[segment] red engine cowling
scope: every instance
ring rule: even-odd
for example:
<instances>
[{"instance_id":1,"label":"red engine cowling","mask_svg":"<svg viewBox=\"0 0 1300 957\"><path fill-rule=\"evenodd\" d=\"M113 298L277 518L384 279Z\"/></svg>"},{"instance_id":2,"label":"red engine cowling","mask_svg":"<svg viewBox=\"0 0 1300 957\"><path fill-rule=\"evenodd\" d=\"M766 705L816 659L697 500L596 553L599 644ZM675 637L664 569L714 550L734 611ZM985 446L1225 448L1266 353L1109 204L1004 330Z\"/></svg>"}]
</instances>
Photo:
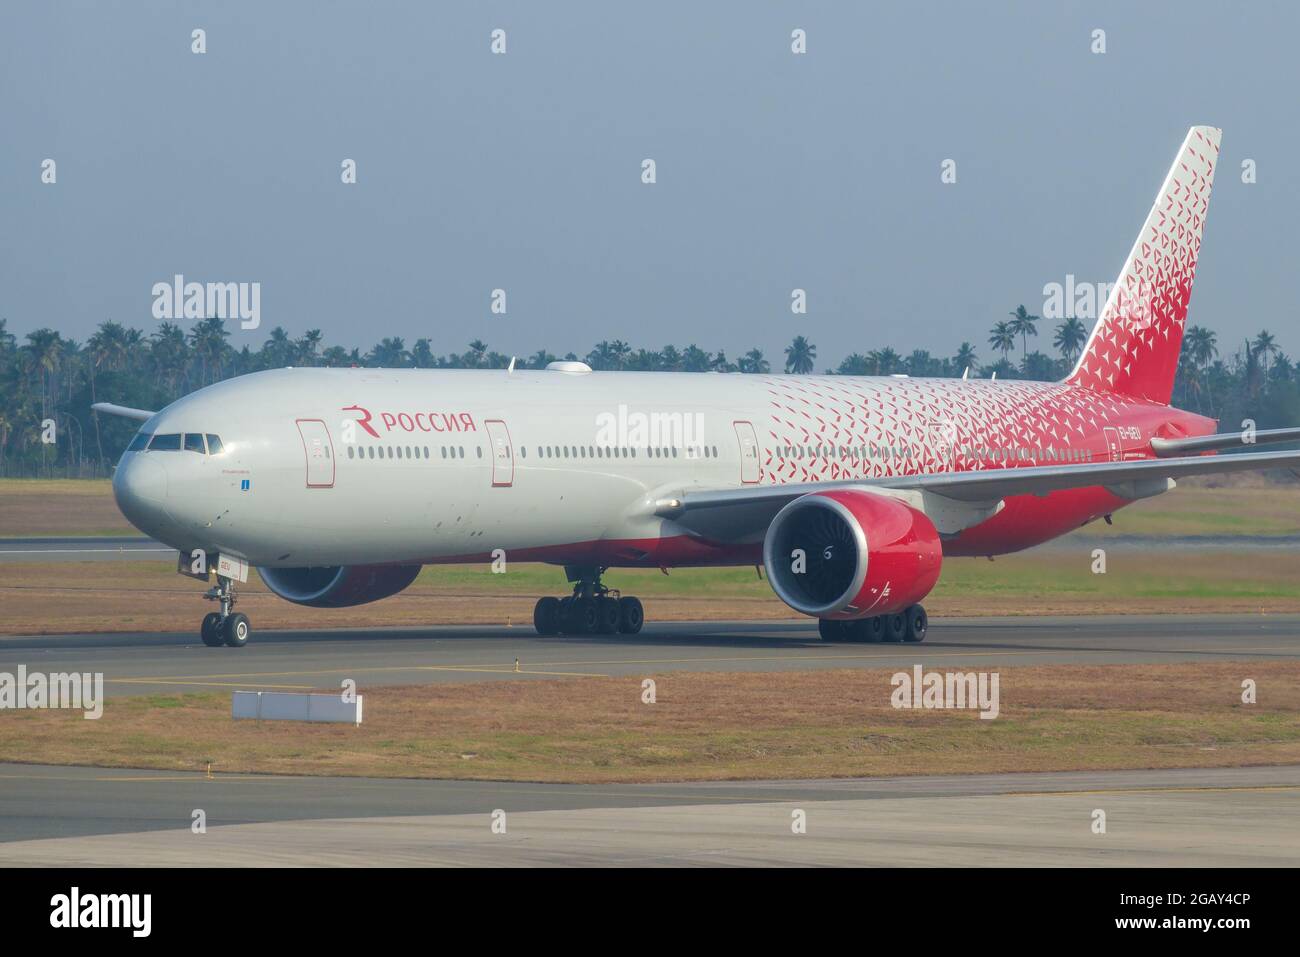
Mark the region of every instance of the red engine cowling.
<instances>
[{"instance_id":1,"label":"red engine cowling","mask_svg":"<svg viewBox=\"0 0 1300 957\"><path fill-rule=\"evenodd\" d=\"M937 582L942 564L942 551L937 530L926 515L895 499L859 490L808 493L785 506L771 522L764 543L764 564L769 581L779 598L799 612L821 618L852 619L898 612L926 597Z\"/></svg>"},{"instance_id":2,"label":"red engine cowling","mask_svg":"<svg viewBox=\"0 0 1300 957\"><path fill-rule=\"evenodd\" d=\"M258 568L258 573L269 589L279 597L298 604L314 607L340 608L368 603L392 596L409 586L420 572L422 565L329 566L286 568Z\"/></svg>"}]
</instances>

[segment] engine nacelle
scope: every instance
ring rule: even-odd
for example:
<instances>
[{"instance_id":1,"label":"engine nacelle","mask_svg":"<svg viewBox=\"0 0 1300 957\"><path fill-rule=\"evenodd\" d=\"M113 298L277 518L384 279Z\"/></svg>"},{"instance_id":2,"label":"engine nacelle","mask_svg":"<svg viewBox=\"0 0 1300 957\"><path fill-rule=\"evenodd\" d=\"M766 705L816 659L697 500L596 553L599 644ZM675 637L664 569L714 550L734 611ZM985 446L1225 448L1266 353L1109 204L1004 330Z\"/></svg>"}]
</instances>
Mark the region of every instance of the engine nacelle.
<instances>
[{"instance_id":1,"label":"engine nacelle","mask_svg":"<svg viewBox=\"0 0 1300 957\"><path fill-rule=\"evenodd\" d=\"M401 591L411 584L420 572L422 565L326 566L287 568L258 568L258 573L269 589L279 597L300 605L335 608L359 605L389 597Z\"/></svg>"},{"instance_id":2,"label":"engine nacelle","mask_svg":"<svg viewBox=\"0 0 1300 957\"><path fill-rule=\"evenodd\" d=\"M942 550L937 530L926 515L895 499L859 490L839 490L806 494L785 506L771 522L764 543L764 565L773 590L785 603L801 613L822 618L853 619L898 612L923 599L937 583L942 563Z\"/></svg>"}]
</instances>

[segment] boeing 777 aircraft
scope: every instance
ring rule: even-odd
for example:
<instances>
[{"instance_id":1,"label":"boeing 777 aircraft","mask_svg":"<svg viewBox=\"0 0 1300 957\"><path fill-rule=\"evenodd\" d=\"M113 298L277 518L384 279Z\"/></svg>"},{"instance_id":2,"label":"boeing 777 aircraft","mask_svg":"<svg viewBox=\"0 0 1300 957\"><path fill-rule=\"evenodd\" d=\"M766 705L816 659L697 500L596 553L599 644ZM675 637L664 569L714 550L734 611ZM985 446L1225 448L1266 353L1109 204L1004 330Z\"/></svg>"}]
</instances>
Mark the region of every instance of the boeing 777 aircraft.
<instances>
[{"instance_id":1,"label":"boeing 777 aircraft","mask_svg":"<svg viewBox=\"0 0 1300 957\"><path fill-rule=\"evenodd\" d=\"M642 604L602 585L608 568L762 564L775 593L791 608L818 619L826 640L921 641L928 627L922 601L936 584L944 557L1001 554L1034 546L1173 486L1180 476L1300 465L1300 451L1208 454L1246 444L1300 440L1300 429L1215 434L1215 421L1169 406L1220 140L1214 127L1189 130L1073 372L1061 383L829 376L593 372L582 363L562 362L534 371L289 368L220 381L153 412L102 404L96 409L144 420L114 473L113 489L121 511L141 531L181 551L182 571L217 574L200 634L207 645L244 646L251 624L235 607L237 586L254 566L272 592L297 604L336 608L380 600L409 586L423 564L539 560L564 566L573 592L537 601L534 624L541 634L636 633L643 624Z\"/></svg>"}]
</instances>

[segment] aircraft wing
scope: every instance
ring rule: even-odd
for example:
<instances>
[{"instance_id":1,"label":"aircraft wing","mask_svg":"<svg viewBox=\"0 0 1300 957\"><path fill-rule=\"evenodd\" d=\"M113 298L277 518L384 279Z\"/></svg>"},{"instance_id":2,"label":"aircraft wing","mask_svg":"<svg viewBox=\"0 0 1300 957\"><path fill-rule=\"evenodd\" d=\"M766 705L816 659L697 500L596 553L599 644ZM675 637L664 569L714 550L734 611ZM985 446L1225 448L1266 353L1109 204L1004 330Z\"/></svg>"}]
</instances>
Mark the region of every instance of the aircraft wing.
<instances>
[{"instance_id":1,"label":"aircraft wing","mask_svg":"<svg viewBox=\"0 0 1300 957\"><path fill-rule=\"evenodd\" d=\"M957 505L970 505L971 525L993 513L1001 499L1017 495L1044 495L1057 490L1101 486L1122 498L1139 499L1167 490L1171 479L1195 475L1278 468L1300 469L1300 451L1273 452L1167 458L1052 466L1010 467L968 471L707 490L690 490L654 501L654 514L674 520L682 526L715 535L725 528L729 539L762 534L772 518L786 503L807 493L837 489L894 490L930 493Z\"/></svg>"},{"instance_id":2,"label":"aircraft wing","mask_svg":"<svg viewBox=\"0 0 1300 957\"><path fill-rule=\"evenodd\" d=\"M99 402L90 407L95 411L140 421L145 421L154 416L157 412L132 408L109 403Z\"/></svg>"}]
</instances>

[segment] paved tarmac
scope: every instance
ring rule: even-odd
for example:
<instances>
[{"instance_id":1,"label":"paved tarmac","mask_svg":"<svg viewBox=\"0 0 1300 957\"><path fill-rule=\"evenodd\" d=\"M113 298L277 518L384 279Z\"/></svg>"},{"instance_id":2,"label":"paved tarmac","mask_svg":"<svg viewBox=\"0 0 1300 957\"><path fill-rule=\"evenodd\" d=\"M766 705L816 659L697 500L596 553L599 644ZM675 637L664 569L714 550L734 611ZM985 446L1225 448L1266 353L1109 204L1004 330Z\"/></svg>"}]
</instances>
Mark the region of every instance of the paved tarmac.
<instances>
[{"instance_id":1,"label":"paved tarmac","mask_svg":"<svg viewBox=\"0 0 1300 957\"><path fill-rule=\"evenodd\" d=\"M1300 766L1197 770L1082 772L803 781L624 785L584 785L227 775L0 765L0 866L87 866L576 865L1293 866L1300 857L1300 827L1294 810L1300 791ZM206 834L192 832L194 810L205 812ZM1105 811L1105 834L1094 833L1096 811Z\"/></svg>"},{"instance_id":2,"label":"paved tarmac","mask_svg":"<svg viewBox=\"0 0 1300 957\"><path fill-rule=\"evenodd\" d=\"M360 686L579 676L647 675L671 671L779 671L808 669L969 665L992 666L1088 663L1146 663L1233 660L1295 660L1300 657L1300 615L1180 616L1165 615L933 619L927 640L920 644L823 643L811 621L651 623L637 636L539 637L530 627L460 626L324 631L257 631L244 649L205 648L194 633L90 634L0 639L0 671L14 672L18 664L48 672L103 672L108 695L209 690L284 690L335 689L347 677Z\"/></svg>"}]
</instances>

